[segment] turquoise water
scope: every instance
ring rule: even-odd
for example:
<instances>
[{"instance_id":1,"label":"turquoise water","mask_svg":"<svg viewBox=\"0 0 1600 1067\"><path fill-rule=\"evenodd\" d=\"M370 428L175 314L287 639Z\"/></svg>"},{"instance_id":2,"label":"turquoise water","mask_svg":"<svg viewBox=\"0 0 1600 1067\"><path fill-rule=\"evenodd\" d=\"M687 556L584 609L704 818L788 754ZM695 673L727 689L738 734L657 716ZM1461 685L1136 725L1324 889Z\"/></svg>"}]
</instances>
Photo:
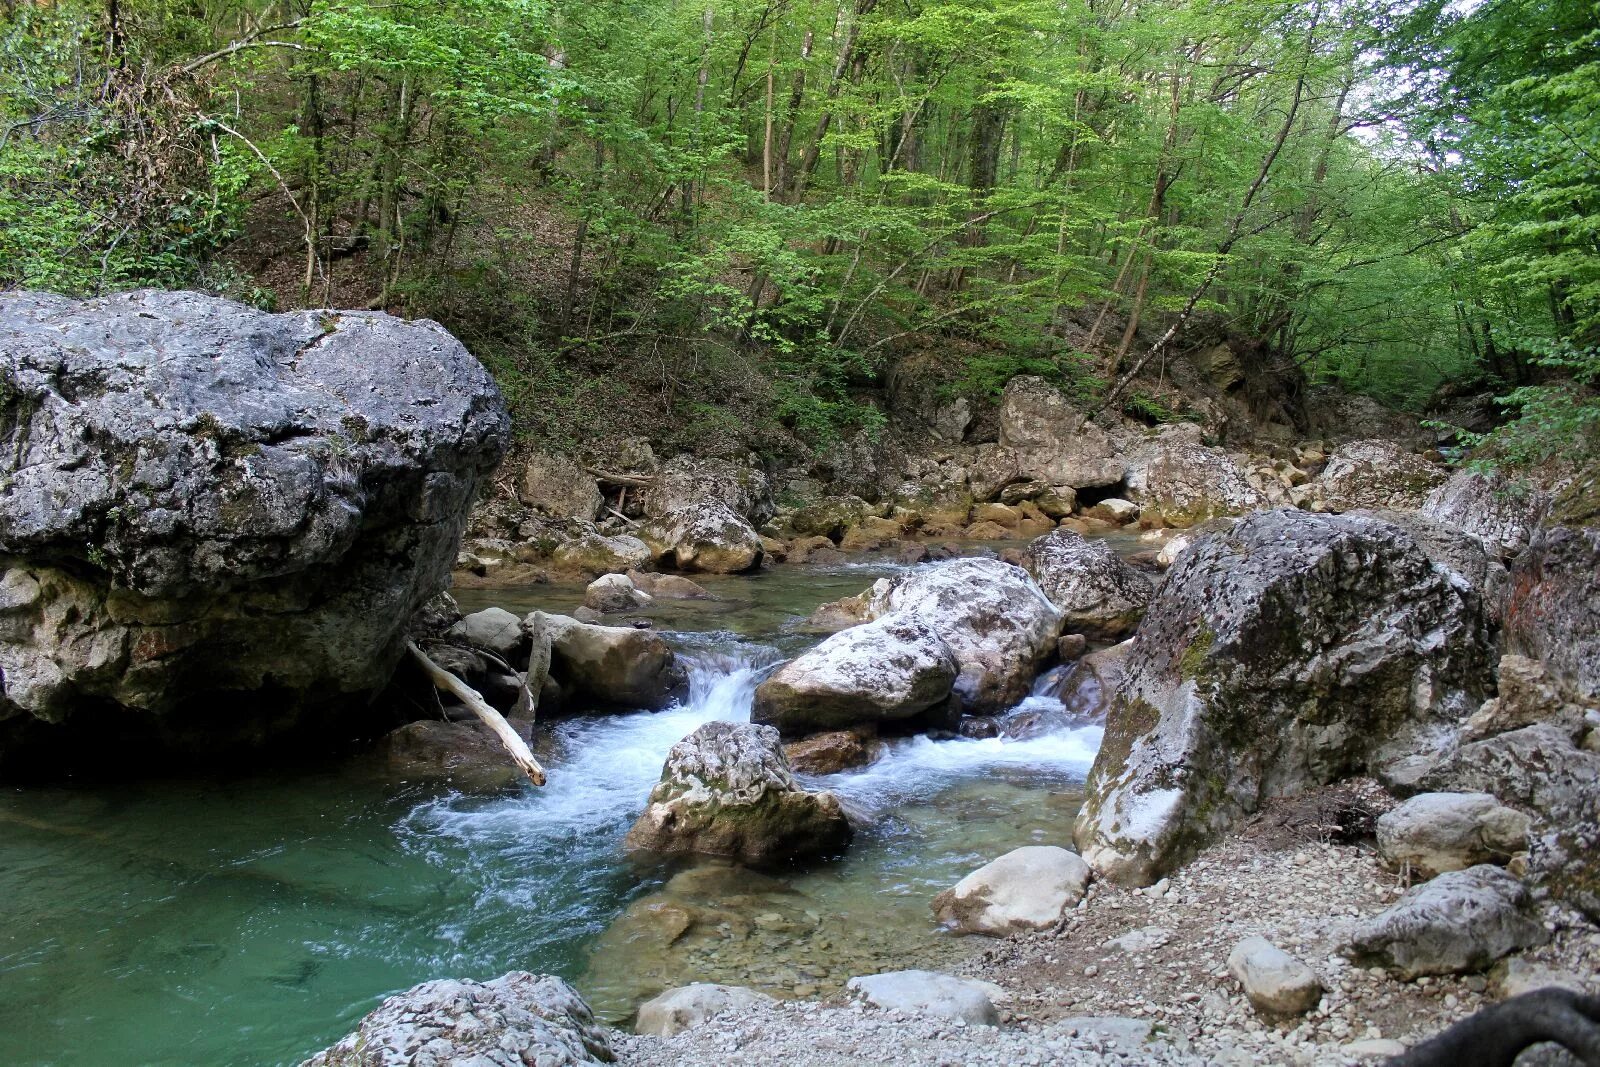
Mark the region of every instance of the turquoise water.
<instances>
[{"instance_id":1,"label":"turquoise water","mask_svg":"<svg viewBox=\"0 0 1600 1067\"><path fill-rule=\"evenodd\" d=\"M817 603L860 591L887 567L780 568L760 577L710 580L719 601L666 603L657 613L693 663L693 692L684 706L662 713L570 719L555 724L549 786L475 796L388 780L361 762L230 779L4 790L0 804L0 1061L7 1064L287 1064L330 1044L385 995L431 977L488 977L519 967L574 979L605 1018L624 1023L641 997L686 980L738 981L785 995L826 993L852 974L967 951L933 927L926 901L976 864L1017 844L1066 841L1079 784L1099 739L1094 728L1067 729L1025 741L902 741L874 766L818 782L841 793L865 827L846 860L775 879L733 871L675 872L637 865L620 852L620 841L657 777L667 748L704 720L747 718L752 689L769 666L818 638L793 628ZM571 608L573 588L464 593L463 607ZM688 931L658 929L663 906L693 913Z\"/></svg>"}]
</instances>

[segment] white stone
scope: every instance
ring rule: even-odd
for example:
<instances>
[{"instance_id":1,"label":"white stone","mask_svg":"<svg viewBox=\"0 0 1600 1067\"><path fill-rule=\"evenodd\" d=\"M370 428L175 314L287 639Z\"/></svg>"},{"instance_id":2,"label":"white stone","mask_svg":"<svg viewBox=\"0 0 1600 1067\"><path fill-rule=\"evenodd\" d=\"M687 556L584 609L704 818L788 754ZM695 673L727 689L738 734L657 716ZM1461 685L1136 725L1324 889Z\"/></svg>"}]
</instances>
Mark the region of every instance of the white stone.
<instances>
[{"instance_id":1,"label":"white stone","mask_svg":"<svg viewBox=\"0 0 1600 1067\"><path fill-rule=\"evenodd\" d=\"M696 983L666 991L645 1003L639 1008L635 1029L638 1033L669 1037L701 1025L716 1016L729 1011L738 1011L775 1003L772 998L747 988L706 983Z\"/></svg>"},{"instance_id":2,"label":"white stone","mask_svg":"<svg viewBox=\"0 0 1600 1067\"><path fill-rule=\"evenodd\" d=\"M1377 820L1376 833L1379 852L1392 867L1410 869L1424 878L1486 862L1504 863L1516 853L1527 849L1530 820L1527 815L1502 805L1488 793L1423 793L1412 797Z\"/></svg>"},{"instance_id":3,"label":"white stone","mask_svg":"<svg viewBox=\"0 0 1600 1067\"><path fill-rule=\"evenodd\" d=\"M1056 846L1024 846L1004 855L969 874L950 889L936 896L933 902L934 916L960 933L1005 936L1016 932L1050 929L1085 895L1091 873L1087 864L1074 853Z\"/></svg>"},{"instance_id":4,"label":"white stone","mask_svg":"<svg viewBox=\"0 0 1600 1067\"><path fill-rule=\"evenodd\" d=\"M1239 982L1251 1004L1258 1012L1275 1015L1301 1015L1316 1007L1323 993L1323 985L1309 966L1260 937L1249 937L1238 943L1230 953L1227 962L1229 973Z\"/></svg>"},{"instance_id":5,"label":"white stone","mask_svg":"<svg viewBox=\"0 0 1600 1067\"><path fill-rule=\"evenodd\" d=\"M990 984L924 970L906 970L851 978L847 984L848 989L876 1007L922 1016L955 1020L970 1024L997 1026L1000 1018L992 1000Z\"/></svg>"}]
</instances>

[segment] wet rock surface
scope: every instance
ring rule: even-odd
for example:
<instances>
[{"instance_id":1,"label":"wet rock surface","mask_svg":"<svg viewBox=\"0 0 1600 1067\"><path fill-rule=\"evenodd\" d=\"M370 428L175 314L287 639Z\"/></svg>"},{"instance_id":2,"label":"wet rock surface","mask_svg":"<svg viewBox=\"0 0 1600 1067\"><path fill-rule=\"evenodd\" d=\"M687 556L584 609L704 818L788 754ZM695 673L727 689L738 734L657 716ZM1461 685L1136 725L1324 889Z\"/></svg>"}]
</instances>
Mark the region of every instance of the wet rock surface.
<instances>
[{"instance_id":1,"label":"wet rock surface","mask_svg":"<svg viewBox=\"0 0 1600 1067\"><path fill-rule=\"evenodd\" d=\"M498 392L486 371L445 330L428 321L406 322L380 313L313 311L274 315L201 294L142 291L85 302L23 291L0 295L0 393L5 405L6 460L0 470L0 670L5 675L0 727L6 757L32 742L154 747L179 754L261 744L316 719L355 716L394 669L408 619L446 584L472 498L507 446L510 427Z\"/></svg>"},{"instance_id":2,"label":"wet rock surface","mask_svg":"<svg viewBox=\"0 0 1600 1067\"><path fill-rule=\"evenodd\" d=\"M626 847L661 854L692 854L727 857L758 867L784 865L798 860L838 853L853 835L838 799L829 792L808 792L801 787L787 764L775 729L760 725L712 722L700 727L670 750L660 783L652 790L648 806L627 834Z\"/></svg>"},{"instance_id":3,"label":"wet rock surface","mask_svg":"<svg viewBox=\"0 0 1600 1067\"><path fill-rule=\"evenodd\" d=\"M1104 541L1091 541L1067 529L1059 529L1028 544L1028 558L1031 570L1045 594L1062 613L1062 628L1097 641L1115 640L1133 630L1155 590L1152 581L1120 559Z\"/></svg>"}]
</instances>

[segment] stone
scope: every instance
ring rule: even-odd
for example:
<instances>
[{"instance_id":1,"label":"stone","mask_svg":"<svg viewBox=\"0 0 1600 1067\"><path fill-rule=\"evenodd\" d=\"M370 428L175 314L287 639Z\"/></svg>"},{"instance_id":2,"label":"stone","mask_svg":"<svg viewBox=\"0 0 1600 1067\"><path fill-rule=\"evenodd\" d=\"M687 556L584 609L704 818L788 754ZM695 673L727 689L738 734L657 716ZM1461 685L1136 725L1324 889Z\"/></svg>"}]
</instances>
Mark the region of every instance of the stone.
<instances>
[{"instance_id":1,"label":"stone","mask_svg":"<svg viewBox=\"0 0 1600 1067\"><path fill-rule=\"evenodd\" d=\"M1135 929L1106 941L1102 947L1112 951L1132 955L1142 955L1163 947L1171 941L1172 931L1166 927L1156 926L1148 926Z\"/></svg>"},{"instance_id":2,"label":"stone","mask_svg":"<svg viewBox=\"0 0 1600 1067\"><path fill-rule=\"evenodd\" d=\"M588 585L585 590L583 605L593 611L608 613L634 611L651 603L653 598L637 588L631 578L626 574L613 573L600 576Z\"/></svg>"},{"instance_id":3,"label":"stone","mask_svg":"<svg viewBox=\"0 0 1600 1067\"><path fill-rule=\"evenodd\" d=\"M375 752L388 774L405 781L446 779L460 787L493 791L513 786L524 779L521 771L514 765L500 740L480 722L455 722L436 720L420 720L396 728L378 741ZM519 731L527 741L531 732L526 726Z\"/></svg>"},{"instance_id":4,"label":"stone","mask_svg":"<svg viewBox=\"0 0 1600 1067\"><path fill-rule=\"evenodd\" d=\"M627 534L606 536L592 527L580 532L555 546L551 553L551 563L557 570L586 577L621 572L646 565L655 557L652 550L641 538Z\"/></svg>"},{"instance_id":5,"label":"stone","mask_svg":"<svg viewBox=\"0 0 1600 1067\"><path fill-rule=\"evenodd\" d=\"M1252 482L1244 466L1228 452L1204 444L1201 428L1191 423L1176 423L1160 428L1156 433L1127 451L1127 497L1140 506L1142 518L1170 527L1189 527L1217 517L1242 514L1283 502Z\"/></svg>"},{"instance_id":6,"label":"stone","mask_svg":"<svg viewBox=\"0 0 1600 1067\"><path fill-rule=\"evenodd\" d=\"M1062 628L1097 642L1115 640L1134 630L1155 590L1150 580L1120 559L1105 541L1091 541L1067 529L1060 528L1028 544L1028 568L1051 603L1062 612Z\"/></svg>"},{"instance_id":7,"label":"stone","mask_svg":"<svg viewBox=\"0 0 1600 1067\"><path fill-rule=\"evenodd\" d=\"M655 474L653 483L643 493L643 505L646 516L659 517L709 501L719 503L757 528L770 520L776 512L768 480L764 472L753 463L741 464L725 459L682 454L666 461Z\"/></svg>"},{"instance_id":8,"label":"stone","mask_svg":"<svg viewBox=\"0 0 1600 1067\"><path fill-rule=\"evenodd\" d=\"M730 1012L737 1012L775 1003L772 998L748 988L707 983L694 983L663 992L640 1006L635 1026L636 1033L670 1037L701 1025L718 1015Z\"/></svg>"},{"instance_id":9,"label":"stone","mask_svg":"<svg viewBox=\"0 0 1600 1067\"><path fill-rule=\"evenodd\" d=\"M1508 654L1501 657L1498 669L1498 694L1486 702L1465 722L1461 740L1471 742L1541 723L1549 723L1575 734L1583 730L1587 709L1583 704L1568 699L1568 695L1547 675L1544 664L1524 656Z\"/></svg>"},{"instance_id":10,"label":"stone","mask_svg":"<svg viewBox=\"0 0 1600 1067\"><path fill-rule=\"evenodd\" d=\"M1107 1050L1139 1056L1148 1051L1147 1047L1154 1034L1154 1026L1149 1020L1112 1016L1071 1016L1059 1020L1051 1025L1051 1032L1086 1038L1093 1038L1107 1046Z\"/></svg>"},{"instance_id":11,"label":"stone","mask_svg":"<svg viewBox=\"0 0 1600 1067\"><path fill-rule=\"evenodd\" d=\"M463 617L445 632L448 637L494 654L509 664L516 661L526 639L521 627L521 621L515 614L498 607L490 607Z\"/></svg>"},{"instance_id":12,"label":"stone","mask_svg":"<svg viewBox=\"0 0 1600 1067\"><path fill-rule=\"evenodd\" d=\"M657 561L687 572L740 573L758 567L765 556L760 534L746 520L719 502L704 500L660 516L639 530L639 536L651 549Z\"/></svg>"},{"instance_id":13,"label":"stone","mask_svg":"<svg viewBox=\"0 0 1600 1067\"><path fill-rule=\"evenodd\" d=\"M517 477L516 494L521 503L550 518L569 518L592 520L598 516L604 504L604 499L594 478L574 458L560 453L534 452L524 463Z\"/></svg>"},{"instance_id":14,"label":"stone","mask_svg":"<svg viewBox=\"0 0 1600 1067\"><path fill-rule=\"evenodd\" d=\"M448 584L471 502L508 447L509 419L491 376L440 325L372 312L266 312L203 294L144 290L84 301L21 291L0 294L0 452L0 763L37 770L157 754L198 767L290 734L318 735L370 716L370 699L387 683L402 655L409 621Z\"/></svg>"},{"instance_id":15,"label":"stone","mask_svg":"<svg viewBox=\"0 0 1600 1067\"><path fill-rule=\"evenodd\" d=\"M985 521L972 524L961 535L966 539L976 541L989 541L1004 540L1012 536L1014 530L1010 528L991 521Z\"/></svg>"},{"instance_id":16,"label":"stone","mask_svg":"<svg viewBox=\"0 0 1600 1067\"><path fill-rule=\"evenodd\" d=\"M1578 975L1547 965L1513 956L1502 960L1493 968L1491 975L1496 991L1502 999L1508 999L1545 988L1557 988L1579 993L1589 993L1588 984Z\"/></svg>"},{"instance_id":17,"label":"stone","mask_svg":"<svg viewBox=\"0 0 1600 1067\"><path fill-rule=\"evenodd\" d=\"M913 616L891 615L835 633L810 650L782 666L756 689L751 721L776 727L787 738L816 732L907 720L948 702L959 668L953 651L928 624Z\"/></svg>"},{"instance_id":18,"label":"stone","mask_svg":"<svg viewBox=\"0 0 1600 1067\"><path fill-rule=\"evenodd\" d=\"M1549 938L1543 926L1533 915L1528 890L1517 878L1494 866L1482 865L1445 873L1407 891L1395 905L1359 924L1352 933L1350 954L1353 961L1367 966L1382 965L1407 980L1422 976L1482 971L1508 953L1542 944Z\"/></svg>"},{"instance_id":19,"label":"stone","mask_svg":"<svg viewBox=\"0 0 1600 1067\"><path fill-rule=\"evenodd\" d=\"M1203 538L1215 533L1226 533L1232 529L1237 520L1229 516L1211 519L1177 533L1167 539L1157 553L1156 563L1162 570L1169 569L1186 550Z\"/></svg>"},{"instance_id":20,"label":"stone","mask_svg":"<svg viewBox=\"0 0 1600 1067\"><path fill-rule=\"evenodd\" d=\"M851 526L859 525L871 510L871 505L856 496L836 496L825 498L817 502L798 509L788 516L787 525L791 536L797 538L810 536L827 538L836 543Z\"/></svg>"},{"instance_id":21,"label":"stone","mask_svg":"<svg viewBox=\"0 0 1600 1067\"><path fill-rule=\"evenodd\" d=\"M1140 505L1119 497L1108 497L1083 510L1086 517L1099 519L1119 526L1128 524L1138 519L1140 514Z\"/></svg>"},{"instance_id":22,"label":"stone","mask_svg":"<svg viewBox=\"0 0 1600 1067\"><path fill-rule=\"evenodd\" d=\"M877 1008L918 1016L960 1021L969 1025L999 1026L999 1016L990 995L994 987L990 984L925 970L906 970L850 978L846 988Z\"/></svg>"},{"instance_id":23,"label":"stone","mask_svg":"<svg viewBox=\"0 0 1600 1067\"><path fill-rule=\"evenodd\" d=\"M688 692L687 672L673 650L658 633L631 627L588 624L563 616L535 612L524 618L523 627L531 633L541 628L549 634L551 645L551 672L559 679L573 704L588 705L593 709L659 710L680 701Z\"/></svg>"},{"instance_id":24,"label":"stone","mask_svg":"<svg viewBox=\"0 0 1600 1067\"><path fill-rule=\"evenodd\" d=\"M1415 510L1421 508L1433 490L1446 480L1446 475L1438 466L1389 439L1368 439L1349 442L1340 446L1329 458L1316 483L1328 510L1339 512L1361 509Z\"/></svg>"},{"instance_id":25,"label":"stone","mask_svg":"<svg viewBox=\"0 0 1600 1067\"><path fill-rule=\"evenodd\" d=\"M715 599L712 594L703 587L689 578L679 575L629 570L627 575L637 588L653 598L662 599Z\"/></svg>"},{"instance_id":26,"label":"stone","mask_svg":"<svg viewBox=\"0 0 1600 1067\"><path fill-rule=\"evenodd\" d=\"M1433 564L1403 529L1369 518L1277 510L1257 513L1194 546L1174 564L1148 607L1112 706L1074 833L1081 853L1098 874L1118 881L1148 885L1271 798L1291 796L1339 779L1366 774L1403 789L1443 761L1454 744L1460 718L1480 704L1489 683L1489 640L1478 599Z\"/></svg>"},{"instance_id":27,"label":"stone","mask_svg":"<svg viewBox=\"0 0 1600 1067\"><path fill-rule=\"evenodd\" d=\"M1347 514L1367 515L1404 528L1434 563L1452 572L1482 599L1486 614L1491 618L1499 618L1503 613L1509 592L1509 576L1505 567L1477 536L1437 520L1420 511L1365 510L1357 509Z\"/></svg>"},{"instance_id":28,"label":"stone","mask_svg":"<svg viewBox=\"0 0 1600 1067\"><path fill-rule=\"evenodd\" d=\"M1511 569L1511 590L1504 616L1504 651L1540 661L1552 683L1571 694L1591 702L1600 702L1600 527L1552 526L1539 529L1528 549L1517 558Z\"/></svg>"},{"instance_id":29,"label":"stone","mask_svg":"<svg viewBox=\"0 0 1600 1067\"><path fill-rule=\"evenodd\" d=\"M1013 378L1004 389L999 414L999 447L1015 456L1017 477L1009 480L1038 480L1075 489L1114 485L1123 479L1125 466L1108 434L1074 406L1068 398L1042 378L1024 375Z\"/></svg>"},{"instance_id":30,"label":"stone","mask_svg":"<svg viewBox=\"0 0 1600 1067\"><path fill-rule=\"evenodd\" d=\"M891 613L917 619L932 629L954 653L960 671L954 686L968 714L990 714L1007 709L1026 695L1040 664L1052 653L1060 630L1060 613L1030 576L1018 566L991 559L965 558L925 566L891 579L883 579L872 587L868 611L875 619Z\"/></svg>"},{"instance_id":31,"label":"stone","mask_svg":"<svg viewBox=\"0 0 1600 1067\"><path fill-rule=\"evenodd\" d=\"M1412 797L1377 819L1376 834L1379 853L1390 866L1412 872L1424 878L1485 863L1505 864L1515 853L1527 850L1530 820L1527 815L1502 805L1488 793L1423 793Z\"/></svg>"},{"instance_id":32,"label":"stone","mask_svg":"<svg viewBox=\"0 0 1600 1067\"><path fill-rule=\"evenodd\" d=\"M974 506L971 512L971 518L974 525L981 523L990 523L1007 528L1016 527L1024 518L1021 511L1014 507L1001 503L982 503Z\"/></svg>"},{"instance_id":33,"label":"stone","mask_svg":"<svg viewBox=\"0 0 1600 1067\"><path fill-rule=\"evenodd\" d=\"M805 774L826 775L870 764L877 757L880 747L878 742L853 731L829 731L784 744L785 755L794 771Z\"/></svg>"},{"instance_id":34,"label":"stone","mask_svg":"<svg viewBox=\"0 0 1600 1067\"><path fill-rule=\"evenodd\" d=\"M1531 484L1502 473L1462 469L1432 490L1422 505L1423 514L1474 535L1503 560L1509 560L1528 547L1550 507L1550 496Z\"/></svg>"},{"instance_id":35,"label":"stone","mask_svg":"<svg viewBox=\"0 0 1600 1067\"><path fill-rule=\"evenodd\" d=\"M1387 1060L1404 1054L1409 1049L1407 1045L1397 1040L1385 1038L1372 1038L1353 1041L1340 1046L1339 1052L1346 1056L1357 1059L1371 1060L1382 1059Z\"/></svg>"},{"instance_id":36,"label":"stone","mask_svg":"<svg viewBox=\"0 0 1600 1067\"><path fill-rule=\"evenodd\" d=\"M1055 846L1024 846L991 861L935 897L931 905L936 919L958 933L1002 937L1021 932L1052 929L1084 896L1091 874L1088 865L1076 854Z\"/></svg>"},{"instance_id":37,"label":"stone","mask_svg":"<svg viewBox=\"0 0 1600 1067\"><path fill-rule=\"evenodd\" d=\"M488 982L449 979L426 982L387 999L361 1020L356 1030L336 1044L303 1062L302 1067L442 1067L469 1063L477 1067L572 1067L616 1061L604 1028L597 1023L586 1003L568 984L557 977L514 971Z\"/></svg>"},{"instance_id":38,"label":"stone","mask_svg":"<svg viewBox=\"0 0 1600 1067\"><path fill-rule=\"evenodd\" d=\"M777 731L769 726L713 721L701 726L670 749L660 782L652 789L648 806L625 836L626 848L668 855L691 854L726 857L751 866L782 866L802 859L839 854L853 834L837 796L828 792L808 792L798 784L785 758Z\"/></svg>"},{"instance_id":39,"label":"stone","mask_svg":"<svg viewBox=\"0 0 1600 1067\"><path fill-rule=\"evenodd\" d=\"M1305 1014L1317 1006L1323 994L1323 986L1314 971L1303 962L1260 937L1248 937L1238 943L1228 955L1227 968L1231 976L1239 982L1253 1008L1260 1013L1273 1016L1289 1016Z\"/></svg>"}]
</instances>

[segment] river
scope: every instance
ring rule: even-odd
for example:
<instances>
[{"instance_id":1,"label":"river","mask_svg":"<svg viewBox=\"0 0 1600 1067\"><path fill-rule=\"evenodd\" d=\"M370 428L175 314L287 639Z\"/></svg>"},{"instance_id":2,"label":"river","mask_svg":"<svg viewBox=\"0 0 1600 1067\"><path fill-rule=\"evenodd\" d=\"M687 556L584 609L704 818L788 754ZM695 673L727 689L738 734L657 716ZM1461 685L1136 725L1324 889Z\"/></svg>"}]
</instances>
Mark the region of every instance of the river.
<instances>
[{"instance_id":1,"label":"river","mask_svg":"<svg viewBox=\"0 0 1600 1067\"><path fill-rule=\"evenodd\" d=\"M928 899L980 863L1020 844L1068 842L1079 791L1101 731L1058 714L1026 739L896 741L873 766L808 782L838 792L862 828L845 859L778 877L715 865L670 869L629 861L619 843L658 777L668 747L706 720L747 720L755 685L772 666L819 639L796 626L816 604L860 590L894 566L868 563L829 567L780 566L758 576L709 579L716 601L664 603L655 620L691 664L691 694L684 704L660 713L567 718L554 723L548 786L477 795L388 780L361 760L221 779L7 788L0 795L0 1061L9 1064L292 1064L339 1038L385 995L431 977L488 978L514 968L559 974L575 982L603 1018L624 1024L640 998L668 985L701 979L756 986L778 995L826 994L852 974L948 960L972 947L939 932L929 915ZM530 589L462 592L462 607L571 610L580 590L539 585ZM1059 713L1050 697L1037 694L1030 706Z\"/></svg>"}]
</instances>

